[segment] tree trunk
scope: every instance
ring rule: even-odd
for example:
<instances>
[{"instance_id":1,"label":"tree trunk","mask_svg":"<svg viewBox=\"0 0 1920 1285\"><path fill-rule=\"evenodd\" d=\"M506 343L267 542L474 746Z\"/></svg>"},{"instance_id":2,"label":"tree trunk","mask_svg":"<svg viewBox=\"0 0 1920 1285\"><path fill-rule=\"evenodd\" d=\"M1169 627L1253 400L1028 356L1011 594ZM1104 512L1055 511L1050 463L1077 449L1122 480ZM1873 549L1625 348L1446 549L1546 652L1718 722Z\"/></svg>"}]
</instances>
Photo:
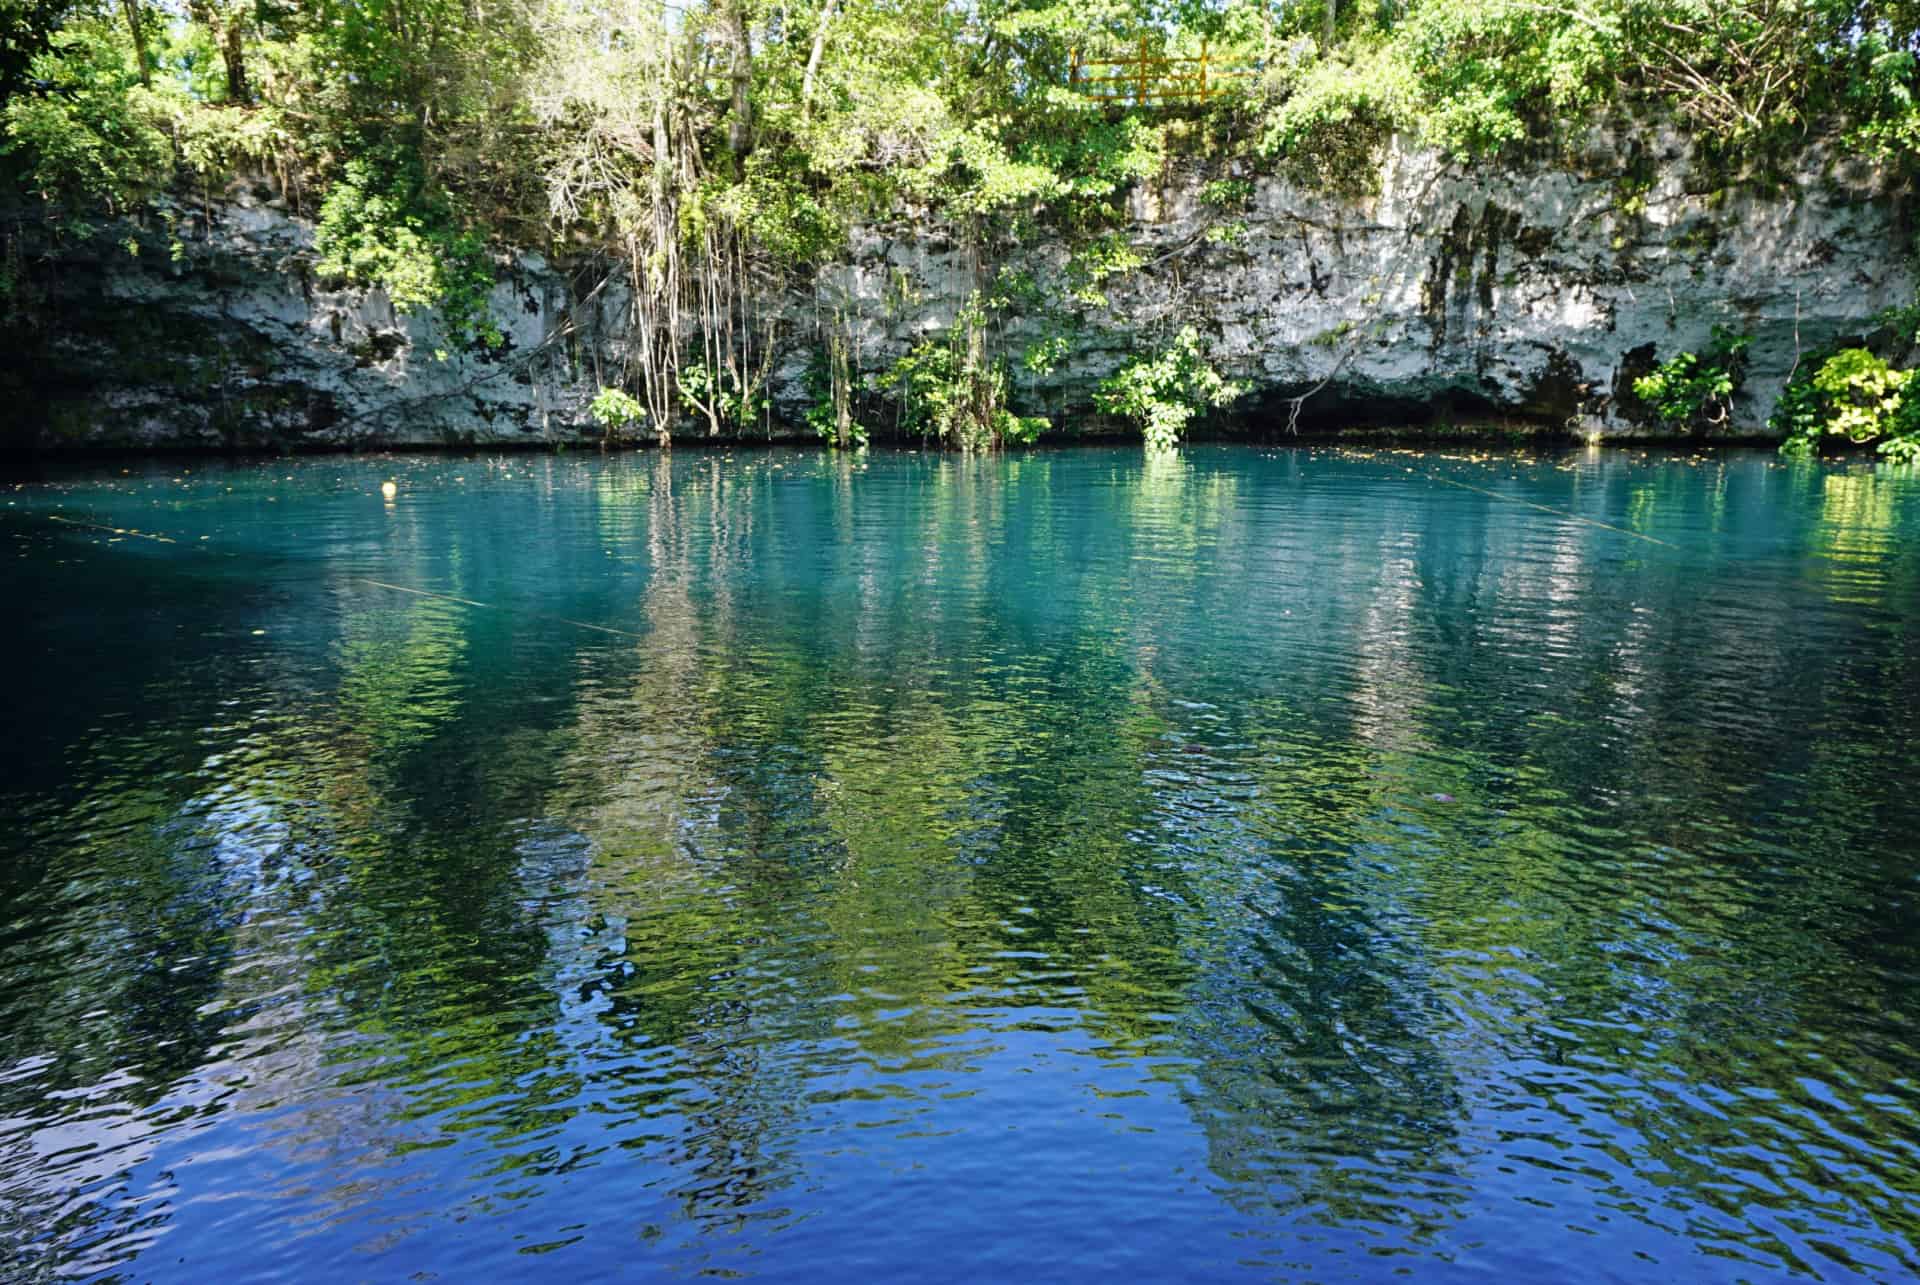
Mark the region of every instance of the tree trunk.
<instances>
[{"instance_id":1,"label":"tree trunk","mask_svg":"<svg viewBox=\"0 0 1920 1285\"><path fill-rule=\"evenodd\" d=\"M653 239L646 266L635 261L636 296L657 295L661 303L661 313L654 322L668 331L663 350L651 361L647 372L660 446L671 444L671 395L667 390L677 370L677 284L672 269L677 231L669 202L671 194L669 167L672 163L667 107L672 88L673 62L671 44L663 37L653 96L651 125L653 161L651 180ZM651 350L661 337L645 333L643 341Z\"/></svg>"},{"instance_id":2,"label":"tree trunk","mask_svg":"<svg viewBox=\"0 0 1920 1285\"><path fill-rule=\"evenodd\" d=\"M234 17L229 17L220 33L222 56L227 75L229 100L235 103L245 104L251 102L252 96L245 65L242 24Z\"/></svg>"},{"instance_id":3,"label":"tree trunk","mask_svg":"<svg viewBox=\"0 0 1920 1285\"><path fill-rule=\"evenodd\" d=\"M733 0L728 6L728 13L732 46L729 72L731 83L731 110L728 128L729 147L733 155L737 178L744 178L744 164L753 147L753 123L751 93L752 75L752 52L746 14L746 0Z\"/></svg>"},{"instance_id":4,"label":"tree trunk","mask_svg":"<svg viewBox=\"0 0 1920 1285\"><path fill-rule=\"evenodd\" d=\"M653 163L651 188L656 244L664 244L672 231L667 209L669 186L670 144L666 110L667 86L663 84L655 88L651 124Z\"/></svg>"},{"instance_id":5,"label":"tree trunk","mask_svg":"<svg viewBox=\"0 0 1920 1285\"><path fill-rule=\"evenodd\" d=\"M1323 38L1321 43L1323 53L1330 53L1333 49L1336 36L1337 10L1337 0L1325 0Z\"/></svg>"},{"instance_id":6,"label":"tree trunk","mask_svg":"<svg viewBox=\"0 0 1920 1285\"><path fill-rule=\"evenodd\" d=\"M822 61L829 27L836 11L836 0L825 0L815 31L808 60L804 71L801 97L803 118L810 114L810 106L819 67Z\"/></svg>"},{"instance_id":7,"label":"tree trunk","mask_svg":"<svg viewBox=\"0 0 1920 1285\"><path fill-rule=\"evenodd\" d=\"M138 0L121 0L121 7L128 23L136 55L140 82L143 87L151 87L150 68L146 40Z\"/></svg>"},{"instance_id":8,"label":"tree trunk","mask_svg":"<svg viewBox=\"0 0 1920 1285\"><path fill-rule=\"evenodd\" d=\"M252 95L246 70L244 48L245 25L243 20L244 6L216 0L193 0L188 6L188 13L196 21L207 28L220 52L226 72L228 101L243 104L251 101Z\"/></svg>"}]
</instances>

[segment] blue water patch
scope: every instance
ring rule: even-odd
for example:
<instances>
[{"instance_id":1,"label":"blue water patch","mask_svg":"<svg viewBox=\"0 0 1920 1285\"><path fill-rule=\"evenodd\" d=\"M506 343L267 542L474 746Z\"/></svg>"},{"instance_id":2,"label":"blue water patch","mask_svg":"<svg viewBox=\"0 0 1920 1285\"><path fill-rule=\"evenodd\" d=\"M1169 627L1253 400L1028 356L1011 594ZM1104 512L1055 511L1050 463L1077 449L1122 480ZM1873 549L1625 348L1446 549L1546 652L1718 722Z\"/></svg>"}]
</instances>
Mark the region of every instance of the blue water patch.
<instances>
[{"instance_id":1,"label":"blue water patch","mask_svg":"<svg viewBox=\"0 0 1920 1285\"><path fill-rule=\"evenodd\" d=\"M5 1280L618 1279L657 1271L780 1279L1913 1279L1920 1258L1920 473L1748 455L1215 448L1164 456L1094 448L987 457L751 451L599 456L408 456L72 467L4 490L0 526L9 702L0 760L0 1268Z\"/></svg>"}]
</instances>

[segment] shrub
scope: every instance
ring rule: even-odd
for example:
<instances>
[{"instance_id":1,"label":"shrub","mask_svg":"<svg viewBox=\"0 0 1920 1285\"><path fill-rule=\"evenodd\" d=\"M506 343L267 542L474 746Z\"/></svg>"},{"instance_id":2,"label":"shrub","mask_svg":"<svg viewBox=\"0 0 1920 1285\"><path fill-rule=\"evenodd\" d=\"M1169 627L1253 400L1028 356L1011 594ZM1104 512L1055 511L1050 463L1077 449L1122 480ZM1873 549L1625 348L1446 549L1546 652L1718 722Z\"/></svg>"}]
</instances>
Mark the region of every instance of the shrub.
<instances>
[{"instance_id":1,"label":"shrub","mask_svg":"<svg viewBox=\"0 0 1920 1285\"><path fill-rule=\"evenodd\" d=\"M1051 426L1047 417L1017 415L1008 406L1009 381L1006 360L987 355L987 309L997 301L982 299L976 292L950 332L940 338L921 342L899 359L876 381L880 388L896 392L900 404L902 428L966 449L982 449L1005 444L1030 444Z\"/></svg>"},{"instance_id":2,"label":"shrub","mask_svg":"<svg viewBox=\"0 0 1920 1285\"><path fill-rule=\"evenodd\" d=\"M1259 147L1267 156L1280 159L1294 178L1332 191L1359 194L1378 188L1378 155L1392 133L1412 122L1415 91L1407 66L1384 51L1374 51L1354 65L1332 60L1319 60L1300 70L1277 71L1268 91L1285 97L1266 116Z\"/></svg>"},{"instance_id":3,"label":"shrub","mask_svg":"<svg viewBox=\"0 0 1920 1285\"><path fill-rule=\"evenodd\" d=\"M1827 436L1841 436L1857 444L1877 443L1878 453L1898 462L1920 461L1920 389L1915 370L1897 370L1866 348L1851 345L1805 365L1782 394L1769 425L1783 435L1781 453L1796 456L1812 455Z\"/></svg>"},{"instance_id":4,"label":"shrub","mask_svg":"<svg viewBox=\"0 0 1920 1285\"><path fill-rule=\"evenodd\" d=\"M809 366L807 384L814 399L805 412L806 421L816 434L837 448L865 449L869 441L868 428L852 416L852 402L856 377L850 360L850 345L844 332L837 329L828 334L826 344Z\"/></svg>"},{"instance_id":5,"label":"shrub","mask_svg":"<svg viewBox=\"0 0 1920 1285\"><path fill-rule=\"evenodd\" d=\"M1743 382L1751 336L1737 336L1723 326L1714 326L1709 347L1703 353L1683 352L1632 383L1634 393L1646 402L1661 423L1671 428L1709 428L1725 425L1731 411L1731 400Z\"/></svg>"},{"instance_id":6,"label":"shrub","mask_svg":"<svg viewBox=\"0 0 1920 1285\"><path fill-rule=\"evenodd\" d=\"M97 204L117 213L135 207L172 179L172 148L165 128L167 105L158 94L140 84L130 51L109 23L101 20L77 22L57 33L50 49L35 59L31 71L41 82L61 86L64 93L20 93L0 103L0 153L21 155L26 184L44 198L81 207Z\"/></svg>"},{"instance_id":7,"label":"shrub","mask_svg":"<svg viewBox=\"0 0 1920 1285\"><path fill-rule=\"evenodd\" d=\"M322 204L315 236L319 273L357 285L382 287L399 313L437 306L446 334L456 342L496 348L505 340L489 313L488 298L495 281L482 236L455 228L450 211L427 192L416 161L388 148L383 158L350 160Z\"/></svg>"},{"instance_id":8,"label":"shrub","mask_svg":"<svg viewBox=\"0 0 1920 1285\"><path fill-rule=\"evenodd\" d=\"M645 421L647 413L637 399L621 389L601 387L589 407L589 415L610 439L632 431Z\"/></svg>"},{"instance_id":9,"label":"shrub","mask_svg":"<svg viewBox=\"0 0 1920 1285\"><path fill-rule=\"evenodd\" d=\"M766 411L769 403L762 383L749 372L744 374L731 364L719 365L701 359L683 365L677 375L677 389L682 407L689 413L707 417L712 431L743 430Z\"/></svg>"},{"instance_id":10,"label":"shrub","mask_svg":"<svg viewBox=\"0 0 1920 1285\"><path fill-rule=\"evenodd\" d=\"M1141 429L1149 449L1162 450L1175 447L1192 419L1204 409L1223 407L1244 392L1244 386L1224 379L1208 361L1195 328L1185 327L1168 348L1152 358L1133 360L1100 384L1095 396L1102 409L1134 421Z\"/></svg>"},{"instance_id":11,"label":"shrub","mask_svg":"<svg viewBox=\"0 0 1920 1285\"><path fill-rule=\"evenodd\" d=\"M941 340L924 341L894 363L878 381L881 388L895 391L900 399L903 428L967 449L983 449L1005 444L1030 444L1051 425L1045 417L1017 415L1007 408L1008 379L1004 361L986 361L976 351Z\"/></svg>"}]
</instances>

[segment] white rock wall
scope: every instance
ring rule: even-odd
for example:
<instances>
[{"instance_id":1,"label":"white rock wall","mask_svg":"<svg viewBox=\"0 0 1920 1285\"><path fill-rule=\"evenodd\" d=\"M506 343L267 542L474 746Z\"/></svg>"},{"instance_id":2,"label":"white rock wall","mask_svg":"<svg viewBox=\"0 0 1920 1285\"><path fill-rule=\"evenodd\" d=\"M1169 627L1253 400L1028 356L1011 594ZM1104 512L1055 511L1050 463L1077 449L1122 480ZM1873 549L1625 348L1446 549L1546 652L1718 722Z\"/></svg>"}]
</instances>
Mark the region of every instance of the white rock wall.
<instances>
[{"instance_id":1,"label":"white rock wall","mask_svg":"<svg viewBox=\"0 0 1920 1285\"><path fill-rule=\"evenodd\" d=\"M854 336L857 363L872 372L953 321L971 293L1011 271L1036 287L997 332L1010 358L1049 334L1066 335L1070 353L1050 376L1017 376L1021 410L1053 413L1062 428L1083 422L1094 384L1125 360L1191 323L1208 339L1217 366L1253 389L1239 410L1252 428L1280 426L1288 397L1317 388L1302 417L1408 415L1439 401L1464 418L1508 414L1583 433L1647 432L1624 388L1654 360L1705 346L1716 323L1753 336L1749 377L1728 432L1757 432L1801 351L1870 329L1874 313L1915 300L1908 200L1869 166L1828 147L1808 149L1785 182L1762 186L1705 173L1676 133L1594 130L1573 162L1466 168L1416 146L1389 148L1376 195L1346 200L1264 176L1241 208L1215 209L1201 199L1210 172L1179 171L1132 194L1128 235L1148 266L1102 283L1106 304L1077 300L1065 248L1045 243L969 252L917 220L855 231L845 259L774 305L781 319L772 386L777 414L794 427L814 395L807 379L822 318L840 318ZM595 275L573 283L535 254L516 256L493 293L493 312L511 341L503 357L444 355L435 317L398 315L380 293L325 291L314 281L311 225L242 196L183 226L181 256L157 226L138 232L139 254L127 254L123 227L59 254L38 342L19 348L11 378L26 389L12 438L80 445L342 445L549 442L598 439L584 406L619 367L630 296L617 278L577 304Z\"/></svg>"}]
</instances>

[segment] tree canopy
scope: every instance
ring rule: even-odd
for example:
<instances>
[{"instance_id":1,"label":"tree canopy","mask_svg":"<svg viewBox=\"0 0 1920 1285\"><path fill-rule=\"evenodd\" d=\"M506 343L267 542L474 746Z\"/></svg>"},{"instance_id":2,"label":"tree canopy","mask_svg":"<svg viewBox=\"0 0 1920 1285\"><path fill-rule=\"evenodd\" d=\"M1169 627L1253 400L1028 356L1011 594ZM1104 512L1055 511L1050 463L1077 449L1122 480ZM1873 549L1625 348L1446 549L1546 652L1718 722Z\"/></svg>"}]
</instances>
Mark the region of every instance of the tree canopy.
<instances>
[{"instance_id":1,"label":"tree canopy","mask_svg":"<svg viewBox=\"0 0 1920 1285\"><path fill-rule=\"evenodd\" d=\"M751 322L739 309L757 287L834 254L851 222L907 209L939 217L975 245L1024 236L1042 225L1087 247L1089 287L1129 262L1109 241L1128 187L1183 152L1280 168L1304 181L1364 191L1390 135L1416 136L1466 162L1488 162L1594 112L1663 113L1730 155L1818 130L1843 130L1854 147L1905 169L1920 155L1915 56L1920 49L1920 2L1895 0L837 0L149 0L0 0L0 165L57 220L135 211L168 190L214 191L237 174L268 176L318 227L321 271L345 281L384 287L399 308L440 304L455 343L484 347L499 338L484 313L490 243L605 254L635 273L647 339L628 384L656 424L688 412L718 428L758 409ZM1086 96L1071 81L1079 61L1147 50L1249 71L1207 102L1176 107ZM962 330L933 366L986 381L955 394L997 425L991 354ZM682 331L687 315L733 324Z\"/></svg>"}]
</instances>

